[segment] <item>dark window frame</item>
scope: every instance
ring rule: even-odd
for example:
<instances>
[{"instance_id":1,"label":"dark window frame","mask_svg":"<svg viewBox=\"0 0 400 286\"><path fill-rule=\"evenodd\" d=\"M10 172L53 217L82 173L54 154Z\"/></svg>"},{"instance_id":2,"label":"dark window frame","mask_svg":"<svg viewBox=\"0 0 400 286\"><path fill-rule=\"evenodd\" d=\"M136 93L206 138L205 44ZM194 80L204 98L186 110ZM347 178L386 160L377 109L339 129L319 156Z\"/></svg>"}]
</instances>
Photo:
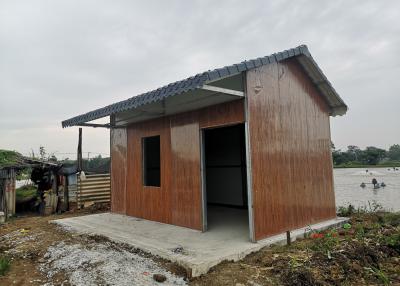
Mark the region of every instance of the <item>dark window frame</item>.
<instances>
[{"instance_id":1,"label":"dark window frame","mask_svg":"<svg viewBox=\"0 0 400 286\"><path fill-rule=\"evenodd\" d=\"M142 142L142 182L143 186L148 187L161 187L161 138L159 134L154 136L142 137L141 144ZM156 148L149 151L149 147L154 148L154 143L157 147L158 144L158 151ZM152 162L153 166L149 166Z\"/></svg>"}]
</instances>

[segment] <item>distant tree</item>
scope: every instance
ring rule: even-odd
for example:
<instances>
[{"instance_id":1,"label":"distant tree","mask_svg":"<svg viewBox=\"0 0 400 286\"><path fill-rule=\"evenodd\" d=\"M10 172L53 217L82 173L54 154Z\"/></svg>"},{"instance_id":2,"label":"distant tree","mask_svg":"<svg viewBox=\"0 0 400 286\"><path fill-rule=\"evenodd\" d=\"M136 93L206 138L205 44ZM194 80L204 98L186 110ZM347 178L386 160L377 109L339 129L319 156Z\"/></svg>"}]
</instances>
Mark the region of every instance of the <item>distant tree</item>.
<instances>
[{"instance_id":1,"label":"distant tree","mask_svg":"<svg viewBox=\"0 0 400 286\"><path fill-rule=\"evenodd\" d=\"M336 165L342 164L343 162L341 154L342 152L339 150L333 150L332 155L333 164Z\"/></svg>"},{"instance_id":2,"label":"distant tree","mask_svg":"<svg viewBox=\"0 0 400 286\"><path fill-rule=\"evenodd\" d=\"M40 158L41 160L45 160L46 156L45 146L44 148L44 146L40 146L39 149Z\"/></svg>"},{"instance_id":3,"label":"distant tree","mask_svg":"<svg viewBox=\"0 0 400 286\"><path fill-rule=\"evenodd\" d=\"M388 151L383 149L372 146L367 147L362 151L358 146L352 145L347 146L347 151L341 151L340 149L336 149L332 141L331 143L332 156L334 165L343 165L347 164L352 165L362 164L369 165L375 165L381 162L385 159L391 161L400 161L400 144L395 144L390 147Z\"/></svg>"},{"instance_id":4,"label":"distant tree","mask_svg":"<svg viewBox=\"0 0 400 286\"><path fill-rule=\"evenodd\" d=\"M358 161L360 158L362 153L361 149L357 146L353 145L349 145L347 148L347 150L348 156L351 161Z\"/></svg>"},{"instance_id":5,"label":"distant tree","mask_svg":"<svg viewBox=\"0 0 400 286\"><path fill-rule=\"evenodd\" d=\"M343 152L339 149L340 150L334 150L332 153L332 157L334 165L338 165L346 163L350 161L351 161L351 159L348 153L349 152Z\"/></svg>"},{"instance_id":6,"label":"distant tree","mask_svg":"<svg viewBox=\"0 0 400 286\"><path fill-rule=\"evenodd\" d=\"M99 155L89 159L83 159L83 170L86 172L103 173L107 173L109 172L110 164L110 158L108 157L104 158L100 155Z\"/></svg>"},{"instance_id":7,"label":"distant tree","mask_svg":"<svg viewBox=\"0 0 400 286\"><path fill-rule=\"evenodd\" d=\"M400 146L399 144L395 144L391 146L390 147L387 154L389 159L392 160L400 160Z\"/></svg>"},{"instance_id":8,"label":"distant tree","mask_svg":"<svg viewBox=\"0 0 400 286\"><path fill-rule=\"evenodd\" d=\"M367 164L374 165L378 164L386 155L386 150L371 146L369 146L363 151L362 160L363 162Z\"/></svg>"},{"instance_id":9,"label":"distant tree","mask_svg":"<svg viewBox=\"0 0 400 286\"><path fill-rule=\"evenodd\" d=\"M53 162L57 162L58 161L57 157L53 154L50 156L49 156L48 160Z\"/></svg>"}]
</instances>

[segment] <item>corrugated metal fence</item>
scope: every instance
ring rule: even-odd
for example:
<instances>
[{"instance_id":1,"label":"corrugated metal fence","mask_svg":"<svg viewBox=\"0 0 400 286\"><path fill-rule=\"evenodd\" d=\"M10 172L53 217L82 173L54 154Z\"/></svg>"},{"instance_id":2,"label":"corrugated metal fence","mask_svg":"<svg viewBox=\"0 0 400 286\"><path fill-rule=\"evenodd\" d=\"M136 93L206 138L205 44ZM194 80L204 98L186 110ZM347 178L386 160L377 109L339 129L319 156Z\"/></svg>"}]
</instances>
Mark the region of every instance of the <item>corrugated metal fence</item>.
<instances>
[{"instance_id":1,"label":"corrugated metal fence","mask_svg":"<svg viewBox=\"0 0 400 286\"><path fill-rule=\"evenodd\" d=\"M77 186L77 203L78 207L84 206L85 207L89 206L95 203L101 203L110 202L111 196L111 189L110 174L96 174L94 175L86 175L86 179L83 180L82 181L78 175Z\"/></svg>"},{"instance_id":2,"label":"corrugated metal fence","mask_svg":"<svg viewBox=\"0 0 400 286\"><path fill-rule=\"evenodd\" d=\"M12 167L8 169L4 169L0 170L0 212L4 213L6 220L10 216L15 214L16 200L16 188L15 190L16 172Z\"/></svg>"}]
</instances>

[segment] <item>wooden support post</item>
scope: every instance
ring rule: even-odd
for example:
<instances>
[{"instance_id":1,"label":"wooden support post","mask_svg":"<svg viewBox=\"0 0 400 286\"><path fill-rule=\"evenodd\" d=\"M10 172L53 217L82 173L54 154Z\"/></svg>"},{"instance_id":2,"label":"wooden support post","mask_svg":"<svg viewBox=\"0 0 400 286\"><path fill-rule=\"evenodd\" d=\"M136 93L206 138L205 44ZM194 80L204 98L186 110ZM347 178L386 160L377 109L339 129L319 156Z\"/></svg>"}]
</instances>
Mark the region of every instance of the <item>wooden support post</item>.
<instances>
[{"instance_id":1,"label":"wooden support post","mask_svg":"<svg viewBox=\"0 0 400 286\"><path fill-rule=\"evenodd\" d=\"M78 148L77 149L77 170L78 172L82 171L82 128L79 128Z\"/></svg>"},{"instance_id":2,"label":"wooden support post","mask_svg":"<svg viewBox=\"0 0 400 286\"><path fill-rule=\"evenodd\" d=\"M64 200L65 206L64 211L68 211L70 210L69 203L69 189L68 180L68 176L64 176Z\"/></svg>"},{"instance_id":3,"label":"wooden support post","mask_svg":"<svg viewBox=\"0 0 400 286\"><path fill-rule=\"evenodd\" d=\"M79 128L78 151L77 149L77 170L79 175L83 168L82 163L82 128ZM80 209L80 196L81 196L80 192L81 188L80 183L80 177L78 174L77 183L77 190L76 194L77 208Z\"/></svg>"},{"instance_id":4,"label":"wooden support post","mask_svg":"<svg viewBox=\"0 0 400 286\"><path fill-rule=\"evenodd\" d=\"M290 231L286 231L287 243L287 245L291 245L291 236Z\"/></svg>"},{"instance_id":5,"label":"wooden support post","mask_svg":"<svg viewBox=\"0 0 400 286\"><path fill-rule=\"evenodd\" d=\"M0 211L4 213L4 218L6 222L8 217L7 209L6 192L6 179L0 179Z\"/></svg>"}]
</instances>

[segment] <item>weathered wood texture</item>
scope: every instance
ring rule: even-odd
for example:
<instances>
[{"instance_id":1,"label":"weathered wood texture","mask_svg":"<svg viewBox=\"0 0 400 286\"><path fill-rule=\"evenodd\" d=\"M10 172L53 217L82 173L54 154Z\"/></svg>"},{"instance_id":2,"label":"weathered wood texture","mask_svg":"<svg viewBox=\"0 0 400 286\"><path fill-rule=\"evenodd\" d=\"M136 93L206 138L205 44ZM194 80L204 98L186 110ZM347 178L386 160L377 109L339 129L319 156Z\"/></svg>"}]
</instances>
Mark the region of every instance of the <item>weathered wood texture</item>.
<instances>
[{"instance_id":1,"label":"weathered wood texture","mask_svg":"<svg viewBox=\"0 0 400 286\"><path fill-rule=\"evenodd\" d=\"M244 121L244 108L243 99L222 104L190 112L174 115L134 124L128 126L126 134L127 138L127 146L120 142L125 142L124 135L117 133L120 128L113 131L111 140L112 160L112 211L124 213L128 215L191 228L201 230L202 225L200 157L200 129L203 128L235 124ZM161 187L156 187L143 186L142 159L142 137L159 135L161 152L160 160L161 168ZM124 157L124 147L126 147L126 163ZM123 170L126 165L126 174ZM121 135L121 140L117 139Z\"/></svg>"},{"instance_id":2,"label":"weathered wood texture","mask_svg":"<svg viewBox=\"0 0 400 286\"><path fill-rule=\"evenodd\" d=\"M327 106L323 101L312 83L294 60L260 67L247 72L246 80L247 86L252 178L252 188L254 211L254 224L256 240L272 235L320 221L335 217L335 206L330 142L330 131L329 118Z\"/></svg>"},{"instance_id":3,"label":"weathered wood texture","mask_svg":"<svg viewBox=\"0 0 400 286\"><path fill-rule=\"evenodd\" d=\"M127 133L126 129L119 128L117 129L111 129L110 132L111 160L111 187L112 191L111 196L111 211L117 213L126 214L126 197L127 157Z\"/></svg>"}]
</instances>

